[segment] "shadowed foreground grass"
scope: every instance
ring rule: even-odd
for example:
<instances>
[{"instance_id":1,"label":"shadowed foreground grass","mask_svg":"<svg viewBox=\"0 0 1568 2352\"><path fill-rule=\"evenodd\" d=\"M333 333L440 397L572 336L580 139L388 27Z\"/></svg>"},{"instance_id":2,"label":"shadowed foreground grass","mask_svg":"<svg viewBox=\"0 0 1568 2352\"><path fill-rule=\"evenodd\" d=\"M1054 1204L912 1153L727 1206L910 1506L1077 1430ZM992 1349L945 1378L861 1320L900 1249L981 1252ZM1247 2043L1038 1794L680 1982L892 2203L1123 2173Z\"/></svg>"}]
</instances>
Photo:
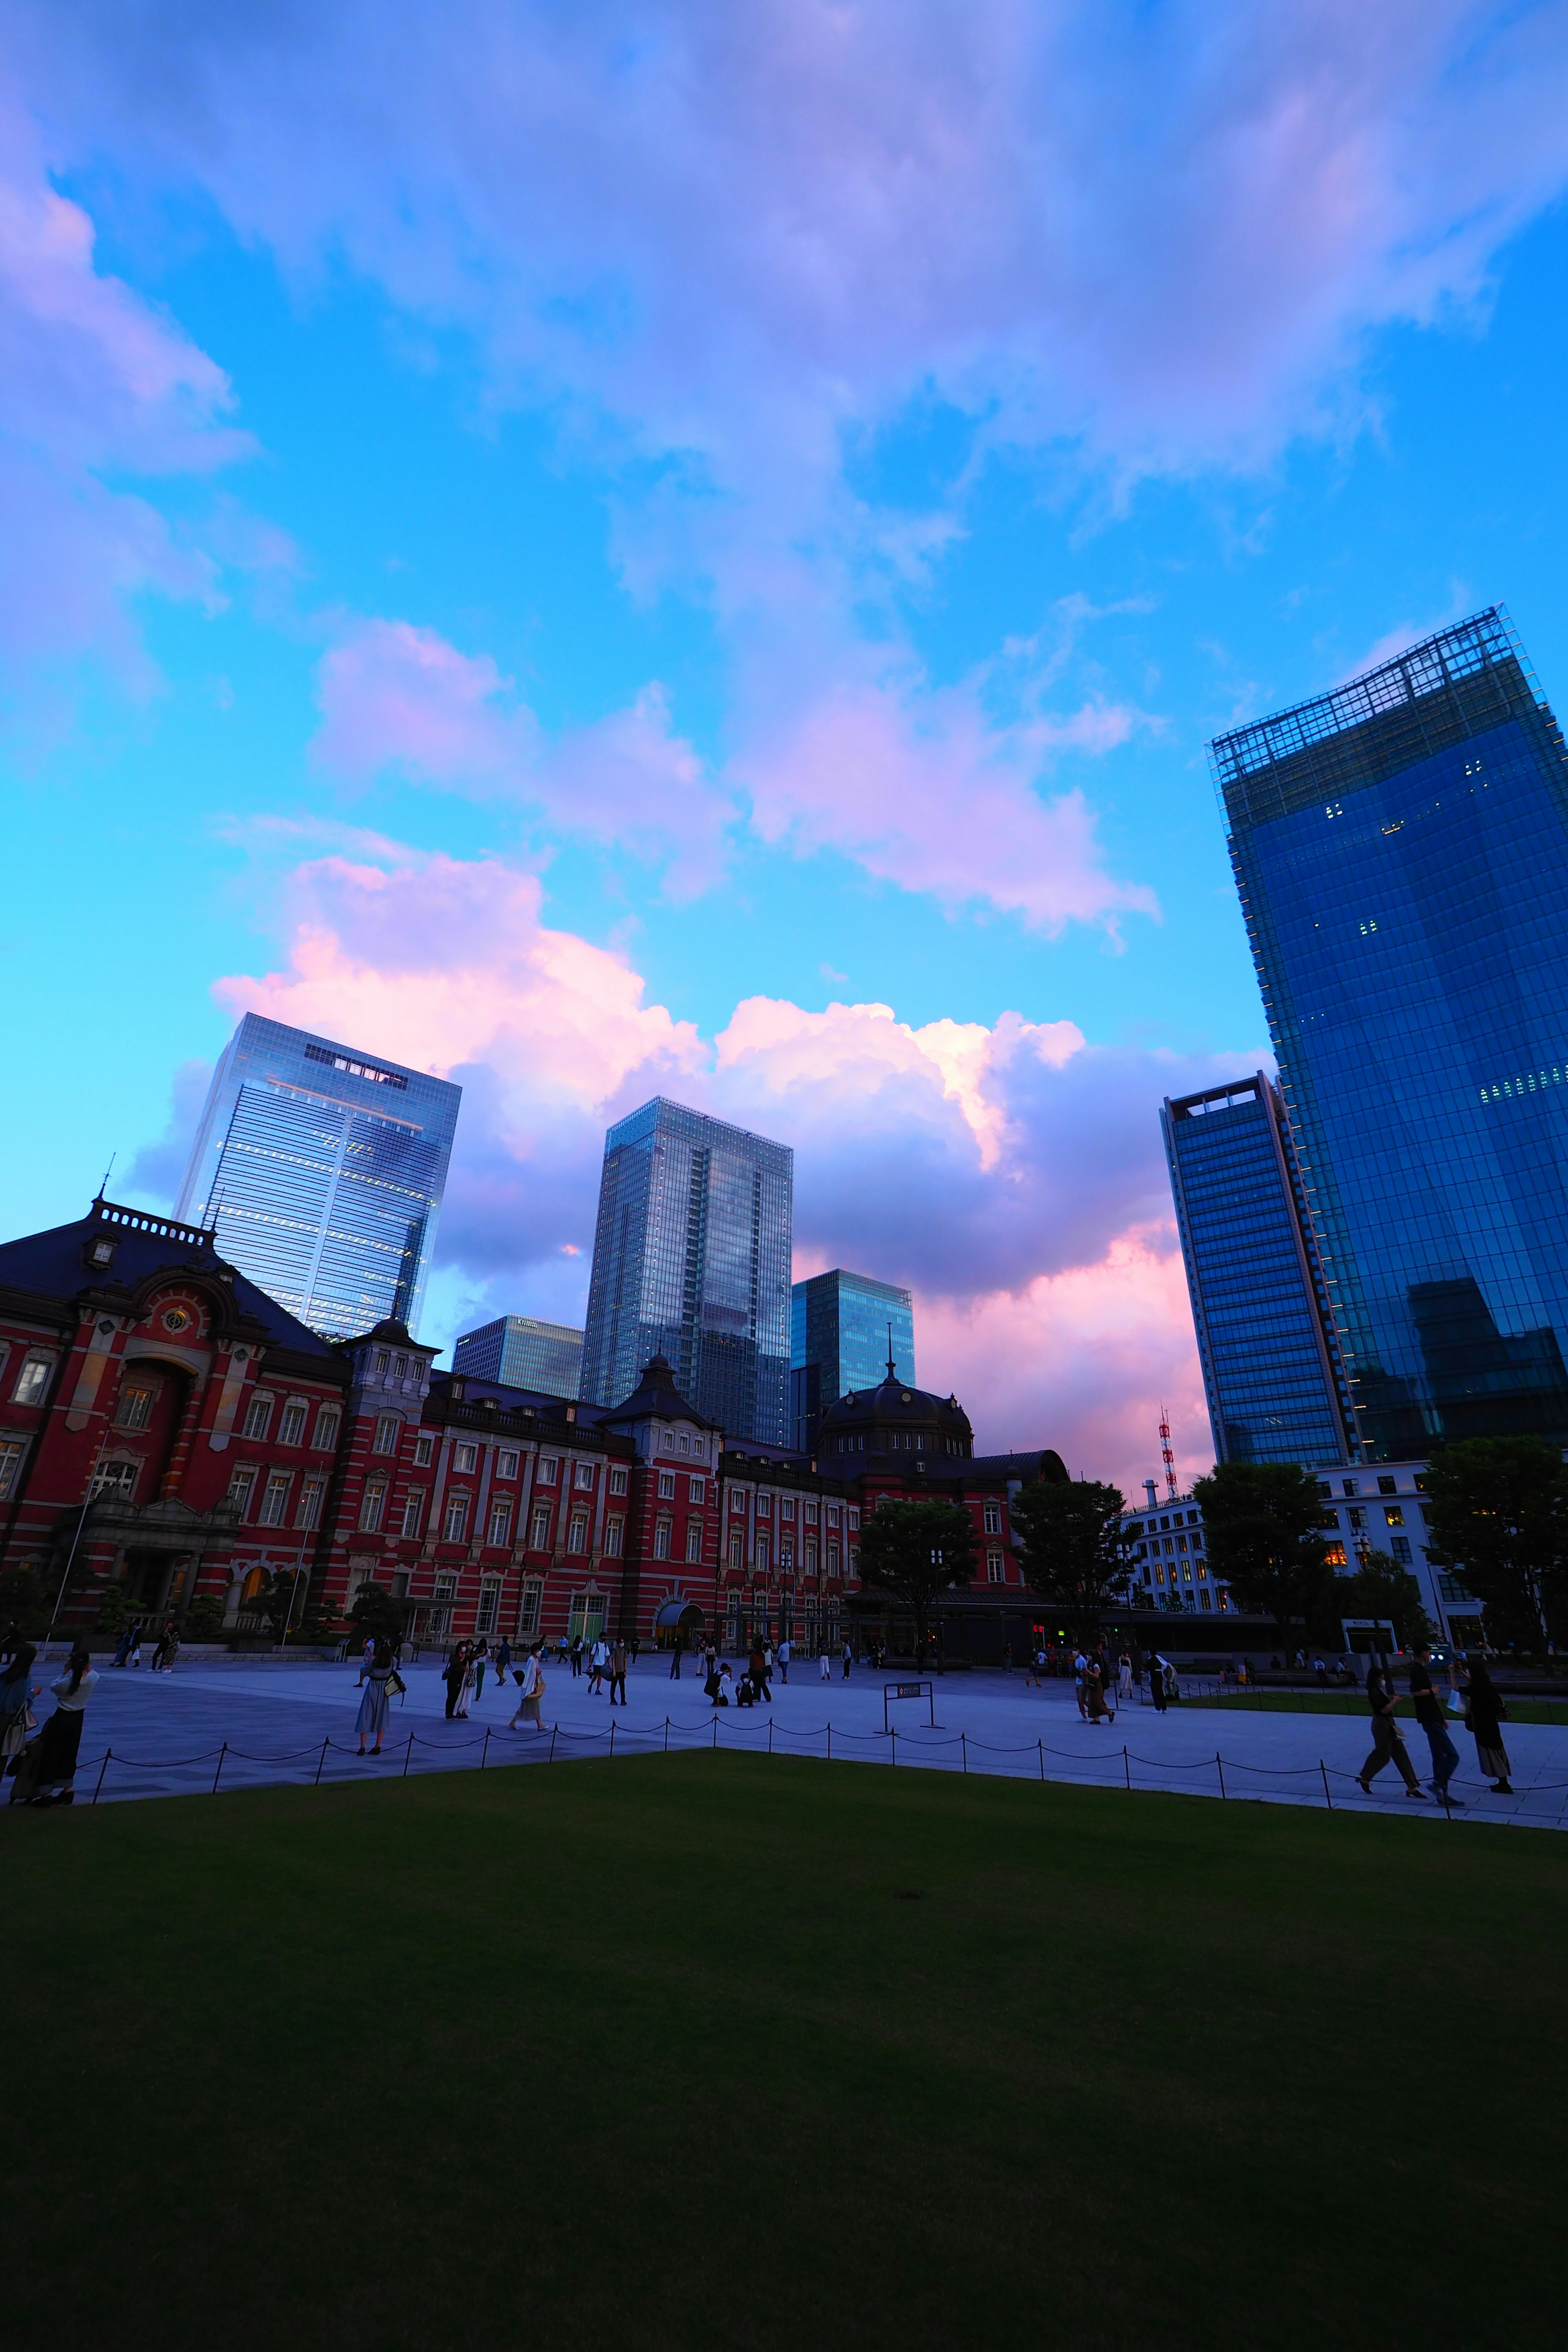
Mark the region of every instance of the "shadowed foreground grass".
<instances>
[{"instance_id":1,"label":"shadowed foreground grass","mask_svg":"<svg viewBox=\"0 0 1568 2352\"><path fill-rule=\"evenodd\" d=\"M1559 2218L1568 1843L1556 1836L742 1757L703 1755L5 1817L6 2076L13 2090L5 2333L18 2344L246 2347L991 2346L1092 2338L1183 2345L1386 2345L1429 2314L1447 2341L1560 2342L1568 2280Z\"/></svg>"}]
</instances>

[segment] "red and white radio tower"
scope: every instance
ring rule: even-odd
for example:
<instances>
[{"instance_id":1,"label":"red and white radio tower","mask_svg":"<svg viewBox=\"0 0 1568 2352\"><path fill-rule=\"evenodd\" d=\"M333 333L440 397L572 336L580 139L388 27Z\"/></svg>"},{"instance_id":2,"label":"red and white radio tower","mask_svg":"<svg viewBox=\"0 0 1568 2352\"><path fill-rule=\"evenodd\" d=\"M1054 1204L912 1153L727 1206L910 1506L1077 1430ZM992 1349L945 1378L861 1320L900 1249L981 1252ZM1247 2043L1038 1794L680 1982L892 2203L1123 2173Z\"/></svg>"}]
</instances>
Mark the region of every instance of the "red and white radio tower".
<instances>
[{"instance_id":1,"label":"red and white radio tower","mask_svg":"<svg viewBox=\"0 0 1568 2352\"><path fill-rule=\"evenodd\" d=\"M1165 1407L1162 1403L1162 1415L1159 1427L1169 1498L1173 1501L1179 1493L1171 1443L1171 1430Z\"/></svg>"}]
</instances>

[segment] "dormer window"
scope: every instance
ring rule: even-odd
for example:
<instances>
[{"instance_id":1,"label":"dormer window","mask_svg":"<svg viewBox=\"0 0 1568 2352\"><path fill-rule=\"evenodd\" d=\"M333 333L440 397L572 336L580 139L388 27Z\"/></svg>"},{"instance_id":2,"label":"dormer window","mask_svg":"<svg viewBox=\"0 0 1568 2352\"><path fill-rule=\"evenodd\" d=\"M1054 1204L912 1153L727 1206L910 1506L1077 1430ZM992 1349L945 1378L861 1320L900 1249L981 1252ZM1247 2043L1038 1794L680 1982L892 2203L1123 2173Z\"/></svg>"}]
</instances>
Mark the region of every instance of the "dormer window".
<instances>
[{"instance_id":1,"label":"dormer window","mask_svg":"<svg viewBox=\"0 0 1568 2352\"><path fill-rule=\"evenodd\" d=\"M95 1269L106 1269L111 1265L114 1255L115 1245L113 1240L108 1237L100 1237L91 1244L89 1253L89 1262Z\"/></svg>"}]
</instances>

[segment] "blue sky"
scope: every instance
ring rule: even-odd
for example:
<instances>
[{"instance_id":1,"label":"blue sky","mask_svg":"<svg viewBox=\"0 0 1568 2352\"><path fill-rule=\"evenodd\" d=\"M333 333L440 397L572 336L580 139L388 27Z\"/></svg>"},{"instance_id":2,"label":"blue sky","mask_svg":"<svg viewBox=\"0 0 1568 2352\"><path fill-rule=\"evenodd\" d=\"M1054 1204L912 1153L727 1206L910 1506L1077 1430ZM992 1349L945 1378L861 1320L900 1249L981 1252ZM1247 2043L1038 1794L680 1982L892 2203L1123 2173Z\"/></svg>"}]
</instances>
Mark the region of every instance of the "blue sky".
<instances>
[{"instance_id":1,"label":"blue sky","mask_svg":"<svg viewBox=\"0 0 1568 2352\"><path fill-rule=\"evenodd\" d=\"M460 1078L466 1088L431 1336L496 1311L580 1312L604 1126L658 1088L755 1124L797 1147L797 1270L842 1261L916 1286L921 1377L959 1387L988 1443L1058 1443L1082 1469L1146 1475L1164 1399L1185 1469L1205 1466L1206 1433L1153 1117L1161 1095L1257 1061L1267 1041L1204 755L1210 733L1300 697L1484 602L1506 601L1549 694L1568 702L1568 609L1563 578L1568 31L1562 7L762 7L745 25L702 7L465 5L187 14L7 5L0 127L0 650L5 813L0 957L13 1013L4 1231L74 1215L115 1152L114 1192L166 1203L205 1069L249 1003Z\"/></svg>"}]
</instances>

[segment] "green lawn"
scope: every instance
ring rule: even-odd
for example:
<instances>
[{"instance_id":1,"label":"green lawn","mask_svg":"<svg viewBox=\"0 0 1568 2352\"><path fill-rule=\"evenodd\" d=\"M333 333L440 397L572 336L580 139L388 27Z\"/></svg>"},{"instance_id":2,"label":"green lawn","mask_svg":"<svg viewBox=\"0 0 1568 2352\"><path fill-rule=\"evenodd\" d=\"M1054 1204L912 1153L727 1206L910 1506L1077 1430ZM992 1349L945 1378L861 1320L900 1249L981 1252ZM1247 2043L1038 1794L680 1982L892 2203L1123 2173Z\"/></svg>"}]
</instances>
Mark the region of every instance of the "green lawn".
<instances>
[{"instance_id":1,"label":"green lawn","mask_svg":"<svg viewBox=\"0 0 1568 2352\"><path fill-rule=\"evenodd\" d=\"M1206 1707L1226 1712L1253 1711L1346 1715L1368 1718L1368 1705L1364 1691L1344 1689L1323 1691L1249 1690L1227 1696L1182 1696L1182 1706ZM1568 1724L1568 1702L1509 1696L1506 1701L1508 1720L1520 1723ZM1408 1697L1402 1695L1400 1714L1407 1722L1415 1719ZM1457 1733L1466 1730L1463 1717L1449 1717L1450 1729Z\"/></svg>"},{"instance_id":2,"label":"green lawn","mask_svg":"<svg viewBox=\"0 0 1568 2352\"><path fill-rule=\"evenodd\" d=\"M15 2121L7 2187L6 2336L20 2345L354 2352L397 2347L1012 2347L1066 2339L1212 2347L1562 2342L1568 2278L1561 2217L1568 1842L1550 1834L701 1754L5 1817L6 2071Z\"/></svg>"}]
</instances>

